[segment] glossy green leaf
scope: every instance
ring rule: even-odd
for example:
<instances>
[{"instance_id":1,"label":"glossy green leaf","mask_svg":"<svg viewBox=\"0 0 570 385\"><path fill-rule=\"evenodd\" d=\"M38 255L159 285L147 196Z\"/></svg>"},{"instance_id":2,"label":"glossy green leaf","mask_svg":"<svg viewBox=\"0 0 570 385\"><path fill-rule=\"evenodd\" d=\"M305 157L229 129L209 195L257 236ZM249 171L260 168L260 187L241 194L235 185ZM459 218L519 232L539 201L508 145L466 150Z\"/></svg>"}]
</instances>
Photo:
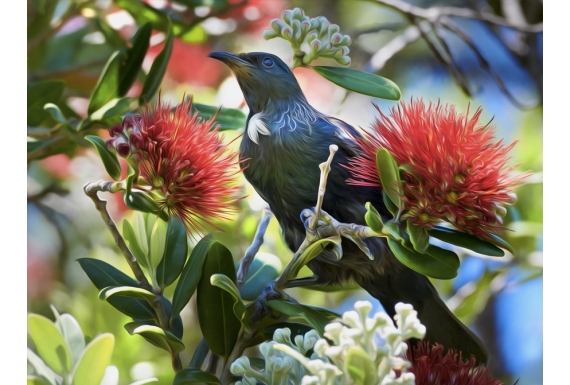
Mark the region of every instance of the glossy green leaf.
<instances>
[{"instance_id":1,"label":"glossy green leaf","mask_svg":"<svg viewBox=\"0 0 570 385\"><path fill-rule=\"evenodd\" d=\"M494 234L487 234L489 237L488 241L499 247L503 248L510 252L511 254L515 255L515 251L513 247L510 244L500 237Z\"/></svg>"},{"instance_id":2,"label":"glossy green leaf","mask_svg":"<svg viewBox=\"0 0 570 385\"><path fill-rule=\"evenodd\" d=\"M239 293L239 290L234 282L228 277L222 274L213 274L210 279L210 283L215 286L223 290L232 296L234 301L233 308L234 313L237 318L248 331L251 327L251 319L247 317L244 317L245 313L245 306L243 302Z\"/></svg>"},{"instance_id":3,"label":"glossy green leaf","mask_svg":"<svg viewBox=\"0 0 570 385\"><path fill-rule=\"evenodd\" d=\"M401 229L399 224L393 221L389 221L384 224L382 231L382 233L387 235L393 239L397 241L403 241L404 238L403 238Z\"/></svg>"},{"instance_id":4,"label":"glossy green leaf","mask_svg":"<svg viewBox=\"0 0 570 385\"><path fill-rule=\"evenodd\" d=\"M144 234L144 239L141 239L141 245L139 245L139 238L137 236L133 227L128 220L124 219L123 224L123 236L127 245L137 260L139 264L145 268L148 268L147 257L148 247L148 243L146 238L146 234ZM145 248L146 252L143 252L142 246ZM135 215L140 214L138 211Z\"/></svg>"},{"instance_id":5,"label":"glossy green leaf","mask_svg":"<svg viewBox=\"0 0 570 385\"><path fill-rule=\"evenodd\" d=\"M119 32L110 26L105 19L101 14L97 14L93 19L97 25L97 29L104 35L105 39L105 43L115 50L122 48L125 44L124 40L121 36Z\"/></svg>"},{"instance_id":6,"label":"glossy green leaf","mask_svg":"<svg viewBox=\"0 0 570 385\"><path fill-rule=\"evenodd\" d=\"M395 83L388 79L375 74L341 67L321 66L312 66L311 68L324 78L341 87L351 91L366 95L389 100L399 100L402 96L399 88Z\"/></svg>"},{"instance_id":7,"label":"glossy green leaf","mask_svg":"<svg viewBox=\"0 0 570 385\"><path fill-rule=\"evenodd\" d=\"M65 84L63 81L55 80L48 80L29 84L27 86L27 122L28 126L37 126L41 124L43 120L50 116L48 112L44 110L44 106L48 103L55 103L59 102L65 88Z\"/></svg>"},{"instance_id":8,"label":"glossy green leaf","mask_svg":"<svg viewBox=\"0 0 570 385\"><path fill-rule=\"evenodd\" d=\"M167 68L172 51L174 35L171 28L167 35L163 49L155 59L150 69L142 91L139 100L141 104L146 101L146 102L150 101L159 88Z\"/></svg>"},{"instance_id":9,"label":"glossy green leaf","mask_svg":"<svg viewBox=\"0 0 570 385\"><path fill-rule=\"evenodd\" d=\"M449 279L454 278L457 274L457 268L453 268L452 266L455 262L448 261L446 258L452 259L456 258L458 259L457 255L453 253L454 257L447 254L439 257L445 261L444 263L428 254L421 254L404 246L399 242L388 237L387 241L390 248L399 261L409 268L421 274L438 279Z\"/></svg>"},{"instance_id":10,"label":"glossy green leaf","mask_svg":"<svg viewBox=\"0 0 570 385\"><path fill-rule=\"evenodd\" d=\"M166 245L167 232L168 226L168 222L158 218L155 222L151 233L149 245L149 266L154 276L153 278L153 282L156 282L156 270L163 258Z\"/></svg>"},{"instance_id":11,"label":"glossy green leaf","mask_svg":"<svg viewBox=\"0 0 570 385\"><path fill-rule=\"evenodd\" d=\"M32 366L36 377L37 377L45 383L51 385L56 385L56 381L55 376L53 372L44 362L44 361L31 350L27 347L27 359L28 363Z\"/></svg>"},{"instance_id":12,"label":"glossy green leaf","mask_svg":"<svg viewBox=\"0 0 570 385\"><path fill-rule=\"evenodd\" d=\"M99 385L105 373L106 368L110 362L114 347L114 336L109 333L105 333L96 337L88 344L74 370L72 385Z\"/></svg>"},{"instance_id":13,"label":"glossy green leaf","mask_svg":"<svg viewBox=\"0 0 570 385\"><path fill-rule=\"evenodd\" d=\"M258 252L249 268L243 284L240 288L240 294L242 298L248 301L254 301L261 293L261 292L268 282L275 280L279 276L282 269L282 264L279 258L272 254L262 252Z\"/></svg>"},{"instance_id":14,"label":"glossy green leaf","mask_svg":"<svg viewBox=\"0 0 570 385\"><path fill-rule=\"evenodd\" d=\"M460 266L460 260L456 253L452 251L433 245L429 244L428 249L427 247L426 253L432 257L440 261L441 263L446 265L451 270L458 270Z\"/></svg>"},{"instance_id":15,"label":"glossy green leaf","mask_svg":"<svg viewBox=\"0 0 570 385\"><path fill-rule=\"evenodd\" d=\"M189 368L200 369L207 355L210 350L205 340L202 338L198 344L193 354L190 362L188 366Z\"/></svg>"},{"instance_id":16,"label":"glossy green leaf","mask_svg":"<svg viewBox=\"0 0 570 385\"><path fill-rule=\"evenodd\" d=\"M399 210L397 206L391 201L385 190L383 190L382 193L383 201L389 212L395 217L396 217Z\"/></svg>"},{"instance_id":17,"label":"glossy green leaf","mask_svg":"<svg viewBox=\"0 0 570 385\"><path fill-rule=\"evenodd\" d=\"M329 245L333 245L335 253L340 253L341 240L340 236L331 236L326 238L320 239L309 246L296 262L294 267L291 271L291 275L288 279L294 279L302 267L308 265L306 264L316 257Z\"/></svg>"},{"instance_id":18,"label":"glossy green leaf","mask_svg":"<svg viewBox=\"0 0 570 385\"><path fill-rule=\"evenodd\" d=\"M415 250L421 253L425 253L428 248L429 244L429 236L428 232L426 228L421 228L413 224L412 220L410 218L407 222L407 233L409 234L410 240Z\"/></svg>"},{"instance_id":19,"label":"glossy green leaf","mask_svg":"<svg viewBox=\"0 0 570 385\"><path fill-rule=\"evenodd\" d=\"M374 231L378 233L382 233L383 225L382 218L378 212L370 202L365 203L365 207L367 210L365 217L366 224Z\"/></svg>"},{"instance_id":20,"label":"glossy green leaf","mask_svg":"<svg viewBox=\"0 0 570 385\"><path fill-rule=\"evenodd\" d=\"M64 339L69 347L72 355L72 362L77 363L82 353L85 348L85 339L81 328L76 319L69 314L63 314L56 320L56 325L59 329L63 335Z\"/></svg>"},{"instance_id":21,"label":"glossy green leaf","mask_svg":"<svg viewBox=\"0 0 570 385\"><path fill-rule=\"evenodd\" d=\"M123 296L127 297L138 298L149 301L153 301L157 298L155 294L147 290L138 287L122 286L120 287L107 287L103 289L99 292L99 299L103 300L107 300L114 296Z\"/></svg>"},{"instance_id":22,"label":"glossy green leaf","mask_svg":"<svg viewBox=\"0 0 570 385\"><path fill-rule=\"evenodd\" d=\"M118 270L106 262L91 258L79 258L77 260L90 279L99 290L112 286L123 286L138 287L137 281ZM147 320L155 318L155 313L151 306L144 300L122 296L114 296L107 299L111 305L128 316L138 319Z\"/></svg>"},{"instance_id":23,"label":"glossy green leaf","mask_svg":"<svg viewBox=\"0 0 570 385\"><path fill-rule=\"evenodd\" d=\"M159 286L163 289L171 285L178 277L181 273L188 255L188 246L186 229L182 223L172 216L168 223L168 227L165 251L163 259L160 263L157 270L157 279Z\"/></svg>"},{"instance_id":24,"label":"glossy green leaf","mask_svg":"<svg viewBox=\"0 0 570 385\"><path fill-rule=\"evenodd\" d=\"M177 373L174 380L173 385L180 385L203 384L220 384L219 379L211 373L205 372L195 368L184 368L181 372Z\"/></svg>"},{"instance_id":25,"label":"glossy green leaf","mask_svg":"<svg viewBox=\"0 0 570 385\"><path fill-rule=\"evenodd\" d=\"M148 192L132 189L130 194L126 191L123 192L123 200L126 205L133 210L139 211L147 213L151 213L158 214L160 208L156 202L150 197ZM163 217L163 215L160 216Z\"/></svg>"},{"instance_id":26,"label":"glossy green leaf","mask_svg":"<svg viewBox=\"0 0 570 385\"><path fill-rule=\"evenodd\" d=\"M402 195L401 188L401 182L397 164L394 158L385 148L380 148L376 154L376 162L380 180L384 191L385 191L390 199L398 208L402 206L400 195Z\"/></svg>"},{"instance_id":27,"label":"glossy green leaf","mask_svg":"<svg viewBox=\"0 0 570 385\"><path fill-rule=\"evenodd\" d=\"M162 329L160 327L142 324L137 322L130 322L123 327L132 335L140 335L153 342L157 346L169 352L176 353L184 350L184 345L181 340L171 333Z\"/></svg>"},{"instance_id":28,"label":"glossy green leaf","mask_svg":"<svg viewBox=\"0 0 570 385\"><path fill-rule=\"evenodd\" d=\"M330 322L329 318L320 312L306 305L278 300L272 300L267 302L267 305L273 309L278 311L291 317L300 317L306 320L321 336L323 335L325 326Z\"/></svg>"},{"instance_id":29,"label":"glossy green leaf","mask_svg":"<svg viewBox=\"0 0 570 385\"><path fill-rule=\"evenodd\" d=\"M235 269L233 259L230 251L220 243L214 241L208 250L206 259L203 264L202 273L197 289L197 306L199 323L203 336L212 352L222 357L227 358L231 352L237 339L241 326L240 321L233 312L234 301L231 295L225 291L211 284L210 277L215 274L222 274L228 277L235 283Z\"/></svg>"},{"instance_id":30,"label":"glossy green leaf","mask_svg":"<svg viewBox=\"0 0 570 385\"><path fill-rule=\"evenodd\" d=\"M504 256L504 251L492 244L472 235L452 229L438 226L435 226L433 229L428 231L429 235L444 242L469 249L481 254L499 257Z\"/></svg>"},{"instance_id":31,"label":"glossy green leaf","mask_svg":"<svg viewBox=\"0 0 570 385\"><path fill-rule=\"evenodd\" d=\"M198 112L199 117L205 120L209 120L215 117L215 122L220 125L220 131L240 129L245 127L247 117L240 109L226 108L221 108L197 103L193 103L192 106L193 113Z\"/></svg>"},{"instance_id":32,"label":"glossy green leaf","mask_svg":"<svg viewBox=\"0 0 570 385\"><path fill-rule=\"evenodd\" d=\"M67 125L69 124L67 120L58 106L52 103L48 103L44 105L44 109L54 120L63 125Z\"/></svg>"},{"instance_id":33,"label":"glossy green leaf","mask_svg":"<svg viewBox=\"0 0 570 385\"><path fill-rule=\"evenodd\" d=\"M108 147L103 139L97 136L93 135L88 135L84 138L94 145L100 157L107 172L113 179L117 181L121 179L121 166L117 157L116 153L112 152Z\"/></svg>"},{"instance_id":34,"label":"glossy green leaf","mask_svg":"<svg viewBox=\"0 0 570 385\"><path fill-rule=\"evenodd\" d=\"M115 52L110 58L105 67L91 96L88 108L88 112L90 115L114 99L125 95L128 91L136 79L149 46L150 36L152 29L150 24L144 24L137 32L133 38L133 44L131 48L125 48Z\"/></svg>"},{"instance_id":35,"label":"glossy green leaf","mask_svg":"<svg viewBox=\"0 0 570 385\"><path fill-rule=\"evenodd\" d=\"M112 117L121 115L127 112L134 98L126 97L116 98L112 99L100 108L91 114L89 118L93 121L102 121Z\"/></svg>"},{"instance_id":36,"label":"glossy green leaf","mask_svg":"<svg viewBox=\"0 0 570 385\"><path fill-rule=\"evenodd\" d=\"M378 384L377 366L366 352L360 346L353 346L348 348L348 352L346 358L346 366L348 373L355 385L374 385Z\"/></svg>"},{"instance_id":37,"label":"glossy green leaf","mask_svg":"<svg viewBox=\"0 0 570 385\"><path fill-rule=\"evenodd\" d=\"M72 358L70 350L61 333L52 321L45 317L35 314L30 314L28 317L28 328L32 339L37 349L40 356L49 367L57 374L62 375L71 373L72 367Z\"/></svg>"},{"instance_id":38,"label":"glossy green leaf","mask_svg":"<svg viewBox=\"0 0 570 385\"><path fill-rule=\"evenodd\" d=\"M177 317L189 301L196 289L200 280L204 263L209 249L212 244L212 234L208 234L198 242L192 251L182 272L174 293L172 305L173 306L172 317Z\"/></svg>"}]
</instances>

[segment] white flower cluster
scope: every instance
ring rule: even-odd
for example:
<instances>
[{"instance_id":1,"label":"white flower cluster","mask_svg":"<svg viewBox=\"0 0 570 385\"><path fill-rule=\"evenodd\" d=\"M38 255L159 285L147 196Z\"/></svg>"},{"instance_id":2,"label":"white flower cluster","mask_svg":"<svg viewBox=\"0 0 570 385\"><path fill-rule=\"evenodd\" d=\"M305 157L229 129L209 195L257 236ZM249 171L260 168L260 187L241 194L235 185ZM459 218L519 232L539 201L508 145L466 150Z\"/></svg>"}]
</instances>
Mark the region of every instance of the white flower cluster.
<instances>
[{"instance_id":1,"label":"white flower cluster","mask_svg":"<svg viewBox=\"0 0 570 385\"><path fill-rule=\"evenodd\" d=\"M405 372L412 364L404 358L408 347L405 341L411 338L421 339L425 336L426 328L418 320L417 313L410 304L397 303L396 307L395 324L385 313L376 313L372 318L368 317L373 305L367 301L358 301L355 305L356 311L349 311L343 314L341 322L334 322L326 325L324 336L331 341L331 345L313 330L303 336L299 335L295 337L295 344L290 339L291 334L289 329L279 329L275 331L273 341L262 344L259 349L265 358L265 371L257 371L252 368L248 357L242 357L234 362L230 369L233 374L243 375L243 380L236 385L256 385L258 380L266 384L339 385L357 384L400 385L414 385L415 381L414 373ZM313 352L310 359L304 355L312 348ZM383 344L377 343L378 336L385 340ZM396 369L401 373L396 376Z\"/></svg>"},{"instance_id":2,"label":"white flower cluster","mask_svg":"<svg viewBox=\"0 0 570 385\"><path fill-rule=\"evenodd\" d=\"M291 10L287 10L282 13L282 19L273 19L270 25L272 29L264 31L263 36L268 40L273 38L280 37L290 42L294 52L294 57L292 67L294 68L301 65L307 65L312 61L319 57L330 58L334 59L338 64L345 65L349 65L351 60L348 55L349 51L348 47L351 43L351 38L347 35L341 35L339 25L331 24L323 15L312 19L305 15L303 10L299 8Z\"/></svg>"}]
</instances>

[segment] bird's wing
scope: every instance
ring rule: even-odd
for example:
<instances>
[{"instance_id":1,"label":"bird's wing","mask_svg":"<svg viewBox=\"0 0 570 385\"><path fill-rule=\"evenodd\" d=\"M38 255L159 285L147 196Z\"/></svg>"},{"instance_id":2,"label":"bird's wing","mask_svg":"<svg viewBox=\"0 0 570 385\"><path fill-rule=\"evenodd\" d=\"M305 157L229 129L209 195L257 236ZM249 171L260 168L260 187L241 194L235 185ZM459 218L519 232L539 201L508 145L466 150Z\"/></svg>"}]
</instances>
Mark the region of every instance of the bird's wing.
<instances>
[{"instance_id":1,"label":"bird's wing","mask_svg":"<svg viewBox=\"0 0 570 385\"><path fill-rule=\"evenodd\" d=\"M335 144L339 145L340 148L344 149L349 156L352 157L358 156L361 151L360 147L356 141L361 135L354 127L347 123L339 119L331 117L327 117L327 119L332 126L334 130L334 134L339 140Z\"/></svg>"}]
</instances>

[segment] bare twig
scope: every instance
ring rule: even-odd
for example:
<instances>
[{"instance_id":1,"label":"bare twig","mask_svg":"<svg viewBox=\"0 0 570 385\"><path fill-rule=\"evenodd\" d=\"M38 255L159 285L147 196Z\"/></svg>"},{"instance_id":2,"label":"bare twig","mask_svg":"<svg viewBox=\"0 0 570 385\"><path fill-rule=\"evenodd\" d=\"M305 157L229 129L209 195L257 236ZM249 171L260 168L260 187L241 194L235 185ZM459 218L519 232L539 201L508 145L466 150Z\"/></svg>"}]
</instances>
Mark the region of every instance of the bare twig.
<instances>
[{"instance_id":1,"label":"bare twig","mask_svg":"<svg viewBox=\"0 0 570 385\"><path fill-rule=\"evenodd\" d=\"M40 147L27 153L27 161L29 162L33 160L42 158L48 155L51 150L55 147L69 140L66 136L58 136L44 142Z\"/></svg>"},{"instance_id":2,"label":"bare twig","mask_svg":"<svg viewBox=\"0 0 570 385\"><path fill-rule=\"evenodd\" d=\"M27 196L27 201L30 202L40 201L41 200L49 194L52 193L60 195L65 195L69 194L69 190L68 190L56 185L57 184L53 184L51 185L50 185L44 189L37 193L33 194Z\"/></svg>"},{"instance_id":3,"label":"bare twig","mask_svg":"<svg viewBox=\"0 0 570 385\"><path fill-rule=\"evenodd\" d=\"M114 193L122 190L122 184L119 182L109 182L101 180L97 182L87 183L84 187L85 194L92 199L103 220L114 238L116 244L122 253L134 274L138 284L142 288L156 294L156 300L148 301L155 311L158 318L158 323L160 327L166 330L171 331L168 318L164 307L162 303L162 293L154 289L147 279L138 262L125 242L115 223L106 209L107 201L99 198L97 192L109 192ZM175 371L178 372L182 370L180 359L178 354L172 354L172 364Z\"/></svg>"},{"instance_id":4,"label":"bare twig","mask_svg":"<svg viewBox=\"0 0 570 385\"><path fill-rule=\"evenodd\" d=\"M516 20L510 21L494 14L490 13L477 11L467 8L434 6L429 8L421 8L401 0L368 0L370 1L384 5L403 13L414 17L427 20L431 22L436 22L441 18L447 16L455 16L465 18L480 20L514 29L522 32L535 33L539 33L543 31L543 23L531 25Z\"/></svg>"},{"instance_id":5,"label":"bare twig","mask_svg":"<svg viewBox=\"0 0 570 385\"><path fill-rule=\"evenodd\" d=\"M265 233L273 215L269 208L265 208L263 216L259 224L257 229L253 240L251 244L247 249L245 253L243 258L241 259L239 268L237 274L237 278L236 283L239 289L243 284L248 272L250 266L264 241L264 237Z\"/></svg>"},{"instance_id":6,"label":"bare twig","mask_svg":"<svg viewBox=\"0 0 570 385\"><path fill-rule=\"evenodd\" d=\"M386 62L403 49L410 44L418 40L420 36L419 28L415 25L410 25L399 35L382 47L379 51L374 54L370 60L370 65L373 72L376 72L383 68Z\"/></svg>"}]
</instances>

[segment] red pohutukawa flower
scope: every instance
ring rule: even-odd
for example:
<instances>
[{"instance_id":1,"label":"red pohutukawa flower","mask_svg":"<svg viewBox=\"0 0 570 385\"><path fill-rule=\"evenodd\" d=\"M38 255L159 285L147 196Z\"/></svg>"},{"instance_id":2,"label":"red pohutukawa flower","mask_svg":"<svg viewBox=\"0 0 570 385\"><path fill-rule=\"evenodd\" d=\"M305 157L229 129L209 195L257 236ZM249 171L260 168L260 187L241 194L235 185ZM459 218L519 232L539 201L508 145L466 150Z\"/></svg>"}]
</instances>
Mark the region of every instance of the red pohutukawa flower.
<instances>
[{"instance_id":1,"label":"red pohutukawa flower","mask_svg":"<svg viewBox=\"0 0 570 385\"><path fill-rule=\"evenodd\" d=\"M506 145L501 141L495 141L493 128L488 124L480 124L481 107L469 118L469 110L464 114L458 114L453 106L428 104L427 109L422 100L412 100L409 104L401 103L397 108L393 108L389 117L380 112L380 118L375 121L372 132L366 132L362 138L357 139L363 152L347 165L353 176L349 183L367 186L381 186L375 157L378 149L384 147L393 155L399 165L407 165L412 173L404 172L402 201L404 205L402 220L411 219L415 225L429 229L439 222L446 221L454 225L458 230L484 238L489 233L496 234L504 228L502 217L507 213L503 205L515 204L516 196L511 192L525 176L515 177L509 174L513 167L507 167L507 154L515 144Z\"/></svg>"},{"instance_id":2,"label":"red pohutukawa flower","mask_svg":"<svg viewBox=\"0 0 570 385\"><path fill-rule=\"evenodd\" d=\"M409 349L406 353L407 359L413 364L409 371L415 374L415 385L431 385L435 384L442 385L502 385L502 382L492 377L490 371L484 366L477 366L474 356L469 360L465 360L461 354L450 349L444 356L444 347L438 344L431 346L427 341L421 341L413 349Z\"/></svg>"},{"instance_id":3,"label":"red pohutukawa flower","mask_svg":"<svg viewBox=\"0 0 570 385\"><path fill-rule=\"evenodd\" d=\"M109 129L112 138L107 141L107 145L115 148L119 155L128 159L130 163L138 166L143 183L135 182L140 189L151 190L159 206L186 226L187 230L204 231L203 222L212 225L211 219L225 218L233 209L232 205L238 198L234 197L239 188L233 184L236 171L235 153L231 152L223 143L213 119L206 121L191 113L191 99L177 106L172 114L170 104L162 103L159 98L158 104L153 107L147 106L136 115L125 118L121 124L116 125Z\"/></svg>"}]
</instances>

